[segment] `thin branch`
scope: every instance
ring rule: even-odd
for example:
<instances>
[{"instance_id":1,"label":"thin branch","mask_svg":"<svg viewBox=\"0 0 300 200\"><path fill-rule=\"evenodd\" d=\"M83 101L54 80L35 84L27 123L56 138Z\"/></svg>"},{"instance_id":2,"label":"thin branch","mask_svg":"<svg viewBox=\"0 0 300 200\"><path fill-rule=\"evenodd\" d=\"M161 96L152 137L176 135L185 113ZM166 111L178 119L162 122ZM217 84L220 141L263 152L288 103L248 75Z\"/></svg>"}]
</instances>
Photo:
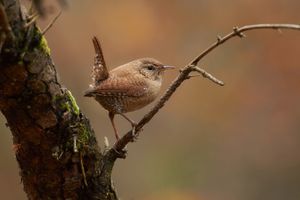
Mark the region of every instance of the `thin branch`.
<instances>
[{"instance_id":1,"label":"thin branch","mask_svg":"<svg viewBox=\"0 0 300 200\"><path fill-rule=\"evenodd\" d=\"M255 25L250 25L244 26L240 28L236 27L233 28L233 32L230 33L223 37L218 36L217 39L218 40L200 54L195 58L191 61L189 65L194 65L196 66L201 59L218 46L222 44L226 41L236 36L240 37L244 37L246 36L242 33L244 32L252 30L261 29L276 29L274 30L289 29L300 30L300 25L294 24L253 24Z\"/></svg>"},{"instance_id":2,"label":"thin branch","mask_svg":"<svg viewBox=\"0 0 300 200\"><path fill-rule=\"evenodd\" d=\"M84 165L82 156L82 152L80 152L80 161L81 169L82 173L85 186L87 187L88 185L86 178L86 175Z\"/></svg>"},{"instance_id":3,"label":"thin branch","mask_svg":"<svg viewBox=\"0 0 300 200\"><path fill-rule=\"evenodd\" d=\"M203 69L199 67L195 66L191 68L193 69L193 71L200 73L200 75L204 76L203 77L208 79L217 84L221 86L224 86L225 85L224 82L218 79L209 73L207 72ZM189 77L192 77L190 74Z\"/></svg>"},{"instance_id":4,"label":"thin branch","mask_svg":"<svg viewBox=\"0 0 300 200\"><path fill-rule=\"evenodd\" d=\"M4 6L0 3L0 30L3 30L6 35L7 36L12 39L14 39L14 37L15 37L13 33L7 17Z\"/></svg>"},{"instance_id":5,"label":"thin branch","mask_svg":"<svg viewBox=\"0 0 300 200\"><path fill-rule=\"evenodd\" d=\"M28 19L29 21L23 26L26 28L27 28L36 23L36 21L39 17L39 15L32 15L34 16L30 16Z\"/></svg>"},{"instance_id":6,"label":"thin branch","mask_svg":"<svg viewBox=\"0 0 300 200\"><path fill-rule=\"evenodd\" d=\"M60 16L62 13L62 11L60 11L55 17L42 32L42 35L45 35L48 30L53 26L56 21Z\"/></svg>"},{"instance_id":7,"label":"thin branch","mask_svg":"<svg viewBox=\"0 0 300 200\"><path fill-rule=\"evenodd\" d=\"M2 48L7 38L13 40L15 37L12 30L7 17L5 9L2 3L0 3L0 55L2 51Z\"/></svg>"},{"instance_id":8,"label":"thin branch","mask_svg":"<svg viewBox=\"0 0 300 200\"><path fill-rule=\"evenodd\" d=\"M300 25L292 24L257 24L253 25L249 25L239 28L235 26L232 32L223 37L218 36L216 42L214 43L195 58L186 66L181 70L179 75L176 78L170 85L169 87L160 99L154 106L139 122L136 127L135 134L139 134L143 128L165 104L176 90L183 82L189 78L191 72L196 71L202 74L206 78L208 78L218 84L223 86L223 82L217 79L205 71L196 66L200 60L213 50L231 38L236 37L234 36L241 37L245 37L244 32L257 29L273 29L277 30L284 29L289 29L300 30ZM111 155L114 152L121 152L126 146L129 142L132 142L135 135L133 135L131 130L126 133L121 139L117 141L114 145L107 153L107 155ZM116 158L121 156L115 153Z\"/></svg>"},{"instance_id":9,"label":"thin branch","mask_svg":"<svg viewBox=\"0 0 300 200\"><path fill-rule=\"evenodd\" d=\"M26 17L26 20L29 21L30 21L38 16L38 13L36 12Z\"/></svg>"}]
</instances>

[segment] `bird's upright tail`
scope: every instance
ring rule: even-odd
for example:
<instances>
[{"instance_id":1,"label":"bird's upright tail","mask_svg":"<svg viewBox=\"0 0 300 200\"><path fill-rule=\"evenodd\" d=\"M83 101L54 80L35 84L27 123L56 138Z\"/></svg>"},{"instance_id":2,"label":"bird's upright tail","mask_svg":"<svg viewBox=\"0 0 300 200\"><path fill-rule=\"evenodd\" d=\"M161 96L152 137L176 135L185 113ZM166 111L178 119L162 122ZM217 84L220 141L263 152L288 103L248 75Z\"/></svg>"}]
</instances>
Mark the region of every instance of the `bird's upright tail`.
<instances>
[{"instance_id":1,"label":"bird's upright tail","mask_svg":"<svg viewBox=\"0 0 300 200\"><path fill-rule=\"evenodd\" d=\"M92 39L92 40L94 47L96 56L95 57L94 64L93 68L92 77L95 83L96 84L97 84L103 80L107 79L109 76L108 68L107 67L105 61L100 43L96 36L95 35Z\"/></svg>"}]
</instances>

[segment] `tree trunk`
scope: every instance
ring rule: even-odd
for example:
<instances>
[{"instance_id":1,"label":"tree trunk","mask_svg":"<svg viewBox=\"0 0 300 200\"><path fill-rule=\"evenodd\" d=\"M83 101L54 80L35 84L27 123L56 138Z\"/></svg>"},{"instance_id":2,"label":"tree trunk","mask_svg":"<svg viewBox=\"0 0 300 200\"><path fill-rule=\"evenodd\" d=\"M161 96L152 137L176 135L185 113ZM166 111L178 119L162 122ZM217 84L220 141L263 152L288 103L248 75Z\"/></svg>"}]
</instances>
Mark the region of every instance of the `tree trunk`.
<instances>
[{"instance_id":1,"label":"tree trunk","mask_svg":"<svg viewBox=\"0 0 300 200\"><path fill-rule=\"evenodd\" d=\"M50 50L44 37L34 23L27 25L27 14L17 0L0 0L1 11L0 17L0 109L7 120L7 124L12 132L15 154L20 167L20 174L28 199L101 199L114 200L118 199L111 182L112 167L117 156L111 151L107 154L102 154L98 145L93 131L88 120L81 112L70 91L62 87L57 79L56 70L50 56Z\"/></svg>"}]
</instances>

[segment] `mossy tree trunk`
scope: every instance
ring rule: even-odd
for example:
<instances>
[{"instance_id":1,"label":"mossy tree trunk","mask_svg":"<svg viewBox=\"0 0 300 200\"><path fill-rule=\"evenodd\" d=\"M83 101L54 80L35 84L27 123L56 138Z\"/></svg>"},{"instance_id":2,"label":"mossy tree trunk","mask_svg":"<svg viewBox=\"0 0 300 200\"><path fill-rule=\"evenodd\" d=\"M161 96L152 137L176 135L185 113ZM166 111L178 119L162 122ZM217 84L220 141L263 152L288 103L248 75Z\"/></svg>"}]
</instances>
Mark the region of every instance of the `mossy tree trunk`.
<instances>
[{"instance_id":1,"label":"mossy tree trunk","mask_svg":"<svg viewBox=\"0 0 300 200\"><path fill-rule=\"evenodd\" d=\"M27 13L21 8L18 0L0 0L1 11L0 22L0 108L13 135L13 141L16 157L20 167L20 174L28 199L101 199L116 200L117 196L111 184L111 172L116 156L107 154L103 155L99 148L93 131L88 120L79 109L70 91L62 87L57 78L55 67L51 59L46 40L34 23L27 26Z\"/></svg>"}]
</instances>

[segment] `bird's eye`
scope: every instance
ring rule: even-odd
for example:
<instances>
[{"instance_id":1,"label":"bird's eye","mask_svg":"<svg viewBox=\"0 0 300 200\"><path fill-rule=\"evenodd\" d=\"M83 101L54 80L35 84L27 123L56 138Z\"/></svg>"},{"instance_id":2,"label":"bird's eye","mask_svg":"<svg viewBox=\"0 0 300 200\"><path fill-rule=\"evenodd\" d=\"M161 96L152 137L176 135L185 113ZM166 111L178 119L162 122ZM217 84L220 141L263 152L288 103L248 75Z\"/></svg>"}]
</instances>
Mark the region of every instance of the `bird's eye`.
<instances>
[{"instance_id":1,"label":"bird's eye","mask_svg":"<svg viewBox=\"0 0 300 200\"><path fill-rule=\"evenodd\" d=\"M153 65L149 65L148 67L147 65L147 69L153 71L151 70L155 70L155 67Z\"/></svg>"}]
</instances>

